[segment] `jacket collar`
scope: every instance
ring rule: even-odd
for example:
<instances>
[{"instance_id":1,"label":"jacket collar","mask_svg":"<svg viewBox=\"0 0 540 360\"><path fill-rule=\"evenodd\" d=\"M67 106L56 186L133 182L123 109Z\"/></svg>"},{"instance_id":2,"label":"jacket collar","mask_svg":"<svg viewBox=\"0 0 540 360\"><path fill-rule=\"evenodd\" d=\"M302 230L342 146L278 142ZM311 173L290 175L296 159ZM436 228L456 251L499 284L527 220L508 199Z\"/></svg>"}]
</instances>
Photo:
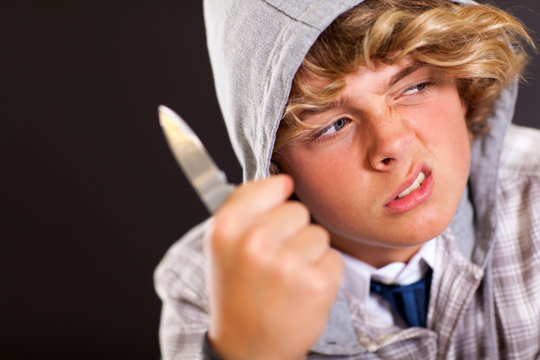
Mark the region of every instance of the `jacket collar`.
<instances>
[{"instance_id":1,"label":"jacket collar","mask_svg":"<svg viewBox=\"0 0 540 360\"><path fill-rule=\"evenodd\" d=\"M313 352L328 355L352 355L365 352L366 350L358 341L352 322L352 317L344 291L340 289L336 300L331 309L329 320L323 333L311 350Z\"/></svg>"}]
</instances>

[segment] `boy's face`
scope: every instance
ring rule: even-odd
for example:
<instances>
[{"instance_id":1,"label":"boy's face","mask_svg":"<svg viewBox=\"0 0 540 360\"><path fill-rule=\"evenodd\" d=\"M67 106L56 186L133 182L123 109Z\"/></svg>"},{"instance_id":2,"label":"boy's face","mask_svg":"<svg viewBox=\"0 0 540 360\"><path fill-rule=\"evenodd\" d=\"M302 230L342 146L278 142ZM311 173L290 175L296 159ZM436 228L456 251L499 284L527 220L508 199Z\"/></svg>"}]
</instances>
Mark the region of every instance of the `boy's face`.
<instances>
[{"instance_id":1,"label":"boy's face","mask_svg":"<svg viewBox=\"0 0 540 360\"><path fill-rule=\"evenodd\" d=\"M306 123L319 126L306 141L298 141L285 146L278 159L281 168L295 179L295 193L308 206L317 222L324 226L330 231L333 246L376 266L388 261L406 261L422 243L436 236L447 227L455 213L468 178L470 159L469 134L465 122L466 106L459 96L453 79L428 66L421 66L410 58L393 65L378 64L373 71L363 67L345 78L346 85L333 104L320 112L307 113L301 116Z\"/></svg>"}]
</instances>

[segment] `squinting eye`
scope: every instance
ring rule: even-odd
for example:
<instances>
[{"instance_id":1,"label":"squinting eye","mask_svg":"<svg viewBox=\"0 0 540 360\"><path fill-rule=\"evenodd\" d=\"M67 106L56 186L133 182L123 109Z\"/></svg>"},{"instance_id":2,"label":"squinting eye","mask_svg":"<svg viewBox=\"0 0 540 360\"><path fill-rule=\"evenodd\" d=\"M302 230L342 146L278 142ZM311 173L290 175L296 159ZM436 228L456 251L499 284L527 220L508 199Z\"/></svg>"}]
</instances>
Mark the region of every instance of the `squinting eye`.
<instances>
[{"instance_id":1,"label":"squinting eye","mask_svg":"<svg viewBox=\"0 0 540 360\"><path fill-rule=\"evenodd\" d=\"M340 118L329 126L324 129L320 134L320 136L326 136L331 135L337 132L347 125L347 124L350 120L346 118Z\"/></svg>"},{"instance_id":2,"label":"squinting eye","mask_svg":"<svg viewBox=\"0 0 540 360\"><path fill-rule=\"evenodd\" d=\"M412 95L416 93L420 92L425 89L428 85L428 83L422 83L412 86L404 91L404 94L407 95Z\"/></svg>"}]
</instances>

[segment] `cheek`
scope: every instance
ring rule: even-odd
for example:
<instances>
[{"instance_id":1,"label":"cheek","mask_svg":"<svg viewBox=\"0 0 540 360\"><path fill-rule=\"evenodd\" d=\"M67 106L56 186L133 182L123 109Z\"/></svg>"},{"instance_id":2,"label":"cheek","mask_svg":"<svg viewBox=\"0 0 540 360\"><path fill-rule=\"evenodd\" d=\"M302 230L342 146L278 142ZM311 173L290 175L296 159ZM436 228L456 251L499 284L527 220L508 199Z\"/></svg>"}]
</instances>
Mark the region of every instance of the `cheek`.
<instances>
[{"instance_id":1,"label":"cheek","mask_svg":"<svg viewBox=\"0 0 540 360\"><path fill-rule=\"evenodd\" d=\"M323 157L300 158L292 156L290 164L292 165L289 169L288 173L292 176L295 182L295 192L300 199L304 201L307 205L315 203L327 194L332 194L339 189L339 185L343 180L336 168L338 161L327 159Z\"/></svg>"},{"instance_id":2,"label":"cheek","mask_svg":"<svg viewBox=\"0 0 540 360\"><path fill-rule=\"evenodd\" d=\"M470 137L465 118L465 111L462 111L462 103L458 98L454 100L454 106L446 112L448 115L442 119L438 125L441 134L445 134L441 138L446 145L446 148L449 153L449 157L461 162L463 167L464 165L468 171L470 159Z\"/></svg>"},{"instance_id":3,"label":"cheek","mask_svg":"<svg viewBox=\"0 0 540 360\"><path fill-rule=\"evenodd\" d=\"M439 97L434 101L421 108L416 110L414 115L416 131L421 140L430 149L436 149L440 156L446 155L447 157L464 160L467 163L470 156L470 138L465 119L466 109L465 105L458 95L456 90L450 89L443 95Z\"/></svg>"},{"instance_id":4,"label":"cheek","mask_svg":"<svg viewBox=\"0 0 540 360\"><path fill-rule=\"evenodd\" d=\"M319 176L326 171L325 161L314 161L313 157L293 145L284 148L280 157L280 165L283 171L291 176L294 181L295 193L301 200L308 193L316 191L317 190L311 188L316 187L319 182Z\"/></svg>"},{"instance_id":5,"label":"cheek","mask_svg":"<svg viewBox=\"0 0 540 360\"><path fill-rule=\"evenodd\" d=\"M443 101L436 111L430 111L431 126L424 125L426 130L424 140L427 148L435 159L437 163L436 174L437 172L441 190L437 195L443 198L449 209L453 209L458 203L468 178L470 167L470 138L465 119L465 112L463 109L463 104L457 94L454 96L449 96Z\"/></svg>"},{"instance_id":6,"label":"cheek","mask_svg":"<svg viewBox=\"0 0 540 360\"><path fill-rule=\"evenodd\" d=\"M282 166L283 170L294 178L297 192L314 192L322 188L328 190L339 187L339 184L347 180L347 174L350 173L351 166L356 160L354 154L357 154L352 147L349 141L313 149L307 149L301 146L291 146L284 149Z\"/></svg>"},{"instance_id":7,"label":"cheek","mask_svg":"<svg viewBox=\"0 0 540 360\"><path fill-rule=\"evenodd\" d=\"M347 187L347 184L358 183L358 178L354 181L350 178L351 174L351 163L356 161L353 157L351 152L340 151L336 154L335 152L319 153L316 156L311 153L305 153L300 150L283 152L287 160L283 162L282 166L285 172L292 176L295 182L295 192L299 199L307 205L314 215L324 217L324 213L329 209L333 209L336 205L335 200L340 198Z\"/></svg>"}]
</instances>

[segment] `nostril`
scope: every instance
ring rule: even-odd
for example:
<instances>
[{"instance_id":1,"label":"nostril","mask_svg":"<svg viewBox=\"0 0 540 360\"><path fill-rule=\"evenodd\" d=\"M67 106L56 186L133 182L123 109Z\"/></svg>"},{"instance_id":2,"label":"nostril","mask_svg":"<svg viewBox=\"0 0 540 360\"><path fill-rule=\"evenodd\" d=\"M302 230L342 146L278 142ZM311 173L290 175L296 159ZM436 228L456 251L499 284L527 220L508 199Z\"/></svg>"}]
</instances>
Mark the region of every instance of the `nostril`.
<instances>
[{"instance_id":1,"label":"nostril","mask_svg":"<svg viewBox=\"0 0 540 360\"><path fill-rule=\"evenodd\" d=\"M390 158L386 158L382 160L382 164L383 162L386 166L387 165L391 162L391 159Z\"/></svg>"}]
</instances>

